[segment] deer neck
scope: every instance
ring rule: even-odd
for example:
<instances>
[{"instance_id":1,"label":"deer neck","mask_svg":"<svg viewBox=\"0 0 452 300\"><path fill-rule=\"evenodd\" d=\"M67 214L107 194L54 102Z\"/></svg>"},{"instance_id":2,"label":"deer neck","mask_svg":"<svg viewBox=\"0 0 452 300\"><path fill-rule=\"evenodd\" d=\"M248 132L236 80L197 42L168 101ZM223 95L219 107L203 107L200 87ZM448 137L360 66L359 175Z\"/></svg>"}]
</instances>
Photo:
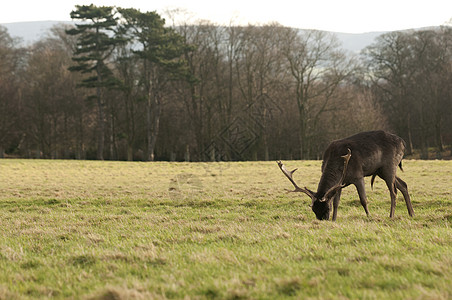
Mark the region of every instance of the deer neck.
<instances>
[{"instance_id":1,"label":"deer neck","mask_svg":"<svg viewBox=\"0 0 452 300\"><path fill-rule=\"evenodd\" d=\"M318 185L316 196L319 199L323 198L326 192L334 186L340 183L341 177L339 173L337 172L328 172L328 170L325 170L322 174L321 178Z\"/></svg>"}]
</instances>

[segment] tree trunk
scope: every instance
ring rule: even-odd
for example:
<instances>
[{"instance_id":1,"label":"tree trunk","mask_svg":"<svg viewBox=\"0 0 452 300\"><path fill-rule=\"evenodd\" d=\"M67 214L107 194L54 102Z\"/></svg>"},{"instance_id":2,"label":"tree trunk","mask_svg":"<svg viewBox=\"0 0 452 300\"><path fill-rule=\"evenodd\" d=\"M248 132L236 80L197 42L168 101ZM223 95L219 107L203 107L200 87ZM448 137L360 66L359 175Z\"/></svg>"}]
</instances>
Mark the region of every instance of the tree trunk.
<instances>
[{"instance_id":1,"label":"tree trunk","mask_svg":"<svg viewBox=\"0 0 452 300\"><path fill-rule=\"evenodd\" d=\"M161 110L161 104L158 98L158 96L153 94L149 91L147 102L146 124L147 140L146 154L145 161L154 161L155 157L155 149L157 138L159 131L160 120Z\"/></svg>"},{"instance_id":2,"label":"tree trunk","mask_svg":"<svg viewBox=\"0 0 452 300\"><path fill-rule=\"evenodd\" d=\"M186 162L190 162L190 149L189 145L186 145L186 149L185 153L184 158Z\"/></svg>"},{"instance_id":3,"label":"tree trunk","mask_svg":"<svg viewBox=\"0 0 452 300\"><path fill-rule=\"evenodd\" d=\"M111 107L110 109L110 113L108 114L108 118L109 130L108 134L109 138L109 159L112 160L117 160L118 158L118 152L116 138L116 131L115 116L114 109ZM111 102L110 106L112 106Z\"/></svg>"},{"instance_id":4,"label":"tree trunk","mask_svg":"<svg viewBox=\"0 0 452 300\"><path fill-rule=\"evenodd\" d=\"M148 96L146 108L146 148L144 161L152 161L151 156L151 149L152 129L152 120L151 101L149 93ZM152 153L152 157L153 159L153 155Z\"/></svg>"},{"instance_id":5,"label":"tree trunk","mask_svg":"<svg viewBox=\"0 0 452 300\"><path fill-rule=\"evenodd\" d=\"M155 99L154 104L152 125L152 129L149 137L150 139L149 146L150 160L154 162L155 156L155 148L159 130L160 121L161 109L161 105L159 100Z\"/></svg>"},{"instance_id":6,"label":"tree trunk","mask_svg":"<svg viewBox=\"0 0 452 300\"><path fill-rule=\"evenodd\" d=\"M129 161L133 161L133 147L135 138L134 113L134 108L133 99L129 92L124 99L125 111L127 134L127 160Z\"/></svg>"},{"instance_id":7,"label":"tree trunk","mask_svg":"<svg viewBox=\"0 0 452 300\"><path fill-rule=\"evenodd\" d=\"M413 153L412 132L411 134L411 114L408 114L407 121L408 140L407 143L408 148L407 150L407 154L410 155Z\"/></svg>"},{"instance_id":8,"label":"tree trunk","mask_svg":"<svg viewBox=\"0 0 452 300\"><path fill-rule=\"evenodd\" d=\"M84 131L83 116L81 112L78 116L77 121L77 139L76 137L77 148L76 159L80 160L85 158L84 152L83 135Z\"/></svg>"},{"instance_id":9,"label":"tree trunk","mask_svg":"<svg viewBox=\"0 0 452 300\"><path fill-rule=\"evenodd\" d=\"M265 161L269 161L269 156L270 158L269 151L268 141L267 139L266 132L264 132L263 135L264 151L264 159Z\"/></svg>"},{"instance_id":10,"label":"tree trunk","mask_svg":"<svg viewBox=\"0 0 452 300\"><path fill-rule=\"evenodd\" d=\"M306 148L306 125L304 109L303 108L299 108L299 122L300 126L299 131L299 135L300 155L300 159L304 159L305 158Z\"/></svg>"},{"instance_id":11,"label":"tree trunk","mask_svg":"<svg viewBox=\"0 0 452 300\"><path fill-rule=\"evenodd\" d=\"M133 161L133 148L131 144L128 144L127 151L127 160L129 161Z\"/></svg>"},{"instance_id":12,"label":"tree trunk","mask_svg":"<svg viewBox=\"0 0 452 300\"><path fill-rule=\"evenodd\" d=\"M443 152L444 149L442 140L441 129L441 120L439 119L440 120L437 119L436 123L435 121L435 138L437 150L440 152Z\"/></svg>"},{"instance_id":13,"label":"tree trunk","mask_svg":"<svg viewBox=\"0 0 452 300\"><path fill-rule=\"evenodd\" d=\"M97 159L99 160L103 160L104 158L103 154L104 146L104 118L103 105L101 97L101 89L99 86L97 89L97 104L98 108L97 117Z\"/></svg>"},{"instance_id":14,"label":"tree trunk","mask_svg":"<svg viewBox=\"0 0 452 300\"><path fill-rule=\"evenodd\" d=\"M111 110L110 109L110 113L107 113L106 118L107 116L107 121L108 127L109 127L107 132L108 138L108 150L109 154L108 157L110 160L114 160L115 159L114 150L114 133L113 114Z\"/></svg>"}]
</instances>

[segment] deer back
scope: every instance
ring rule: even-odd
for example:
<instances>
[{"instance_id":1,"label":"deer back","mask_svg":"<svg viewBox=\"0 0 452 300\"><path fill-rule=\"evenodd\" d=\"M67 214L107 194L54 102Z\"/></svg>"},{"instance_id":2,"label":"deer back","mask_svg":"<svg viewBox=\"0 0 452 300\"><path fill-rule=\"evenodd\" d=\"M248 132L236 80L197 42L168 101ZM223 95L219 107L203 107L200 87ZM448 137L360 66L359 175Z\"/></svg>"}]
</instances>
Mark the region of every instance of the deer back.
<instances>
[{"instance_id":1,"label":"deer back","mask_svg":"<svg viewBox=\"0 0 452 300\"><path fill-rule=\"evenodd\" d=\"M378 170L390 168L396 168L402 160L405 146L404 140L395 135L382 131L371 131L369 132L364 132L342 139L334 141L328 146L323 155L322 168L322 174L317 191L317 196L321 197L330 187L335 185L340 180L343 169L343 161L342 156L350 149L352 153L344 180L344 184L348 185L365 176L369 176L375 174Z\"/></svg>"}]
</instances>

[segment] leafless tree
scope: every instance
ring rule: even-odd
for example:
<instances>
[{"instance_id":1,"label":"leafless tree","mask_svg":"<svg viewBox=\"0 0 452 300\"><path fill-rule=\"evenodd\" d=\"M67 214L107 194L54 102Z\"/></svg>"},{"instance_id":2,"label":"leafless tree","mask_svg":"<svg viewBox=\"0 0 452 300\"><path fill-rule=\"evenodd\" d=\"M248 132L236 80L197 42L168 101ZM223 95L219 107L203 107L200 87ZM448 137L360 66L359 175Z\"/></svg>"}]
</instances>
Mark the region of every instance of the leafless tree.
<instances>
[{"instance_id":1,"label":"leafless tree","mask_svg":"<svg viewBox=\"0 0 452 300\"><path fill-rule=\"evenodd\" d=\"M4 27L0 26L0 159L4 156L5 147L8 147L8 143L10 143L12 139L17 138L19 122L19 118L21 113L20 102L20 97L21 97L19 85L20 81L19 74L21 63L25 53L22 49L16 48L17 41L12 38Z\"/></svg>"},{"instance_id":2,"label":"leafless tree","mask_svg":"<svg viewBox=\"0 0 452 300\"><path fill-rule=\"evenodd\" d=\"M310 132L312 132L311 124L317 122L321 116L328 108L332 100L337 96L336 92L345 79L353 73L354 65L343 52L337 39L333 34L321 31L311 30L301 31L294 29L287 28L282 48L284 55L287 60L288 66L293 79L293 83L294 97L297 103L299 118L299 134L300 152L301 158L309 157Z\"/></svg>"}]
</instances>

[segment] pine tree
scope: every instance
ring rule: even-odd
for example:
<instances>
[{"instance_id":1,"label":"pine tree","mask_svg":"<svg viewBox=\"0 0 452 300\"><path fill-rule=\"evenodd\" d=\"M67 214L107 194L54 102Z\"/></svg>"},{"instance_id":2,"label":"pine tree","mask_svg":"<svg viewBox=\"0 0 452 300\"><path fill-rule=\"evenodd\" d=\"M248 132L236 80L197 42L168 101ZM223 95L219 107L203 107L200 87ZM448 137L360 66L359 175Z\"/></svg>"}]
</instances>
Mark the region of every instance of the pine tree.
<instances>
[{"instance_id":1,"label":"pine tree","mask_svg":"<svg viewBox=\"0 0 452 300\"><path fill-rule=\"evenodd\" d=\"M136 55L141 59L143 71L142 80L146 101L146 138L147 142L145 155L147 160L153 160L155 146L159 130L159 124L162 107L162 92L167 82L174 78L179 78L185 76L184 62L180 59L186 46L181 36L170 28L165 27L165 20L155 12L149 12L143 13L135 9L121 9L120 7L119 11L125 21L123 25L122 30L127 33L131 42L137 45Z\"/></svg>"},{"instance_id":2,"label":"pine tree","mask_svg":"<svg viewBox=\"0 0 452 300\"><path fill-rule=\"evenodd\" d=\"M75 10L70 13L72 19L83 21L74 28L66 31L67 34L77 36L78 38L77 47L74 53L73 61L77 64L69 68L72 71L88 75L79 85L83 87L96 89L96 94L89 97L97 101L97 159L103 160L103 154L105 133L104 106L103 92L105 88L110 88L115 86L116 81L111 70L108 68L108 60L117 44L124 42L120 35L116 35L115 31L117 27L118 21L114 7L108 6L96 6L92 4L90 5L77 5Z\"/></svg>"}]
</instances>

